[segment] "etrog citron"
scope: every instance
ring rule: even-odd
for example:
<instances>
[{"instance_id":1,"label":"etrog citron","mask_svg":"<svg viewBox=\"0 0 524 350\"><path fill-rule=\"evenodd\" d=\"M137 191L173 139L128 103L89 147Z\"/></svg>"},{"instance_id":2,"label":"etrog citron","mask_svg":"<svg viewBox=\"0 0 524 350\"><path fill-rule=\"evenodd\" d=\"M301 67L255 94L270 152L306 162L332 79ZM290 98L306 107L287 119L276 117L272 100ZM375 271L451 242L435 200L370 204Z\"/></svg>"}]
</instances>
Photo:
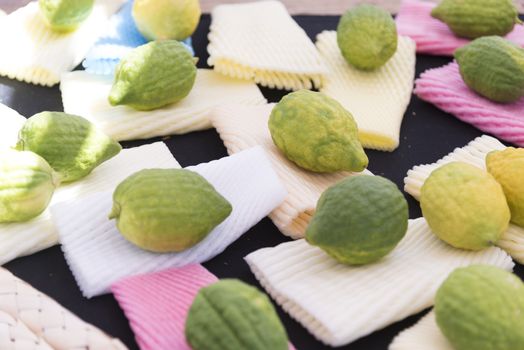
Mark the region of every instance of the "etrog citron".
<instances>
[{"instance_id":1,"label":"etrog citron","mask_svg":"<svg viewBox=\"0 0 524 350\"><path fill-rule=\"evenodd\" d=\"M409 217L407 201L396 185L389 180L379 176L361 175L348 178L327 189L321 196L317 204L316 211L306 230L306 240L311 244L319 247L342 264L359 265L370 263L378 260L390 253L404 236L407 230Z\"/></svg>"},{"instance_id":2,"label":"etrog citron","mask_svg":"<svg viewBox=\"0 0 524 350\"><path fill-rule=\"evenodd\" d=\"M395 22L389 13L382 9L371 5L360 5L348 10L341 18L337 30L337 42L342 54L347 62L359 69L366 70L371 70L376 69L384 65L396 52L398 37Z\"/></svg>"},{"instance_id":3,"label":"etrog citron","mask_svg":"<svg viewBox=\"0 0 524 350\"><path fill-rule=\"evenodd\" d=\"M115 79L109 97L109 101L112 106L121 105L126 105L139 110L151 110L180 101L189 94L195 82L197 71L194 58L180 42L173 40L165 40L163 41L154 41L141 46L133 50L123 58L116 68Z\"/></svg>"},{"instance_id":4,"label":"etrog citron","mask_svg":"<svg viewBox=\"0 0 524 350\"><path fill-rule=\"evenodd\" d=\"M93 8L94 0L39 0L40 11L47 26L54 31L59 32L69 32L75 30L81 22L83 22L90 14Z\"/></svg>"},{"instance_id":5,"label":"etrog citron","mask_svg":"<svg viewBox=\"0 0 524 350\"><path fill-rule=\"evenodd\" d=\"M136 25L141 34L146 38L150 40L160 40L167 39L182 40L191 36L195 30L199 22L201 12L199 0L135 0L133 4L132 15Z\"/></svg>"},{"instance_id":6,"label":"etrog citron","mask_svg":"<svg viewBox=\"0 0 524 350\"><path fill-rule=\"evenodd\" d=\"M461 162L452 162L433 171L422 186L420 200L423 215L431 229L440 239L457 248L472 250L480 250L491 246L496 243L508 227L510 219L510 213L502 187L489 173L474 166Z\"/></svg>"},{"instance_id":7,"label":"etrog citron","mask_svg":"<svg viewBox=\"0 0 524 350\"><path fill-rule=\"evenodd\" d=\"M192 171L183 169L145 169L130 176L118 185L113 195L113 207L109 219L116 219L119 231L126 239L143 249L155 252L176 252L185 250L195 245L205 238L214 228L228 217L232 210L232 206L208 181L198 174Z\"/></svg>"},{"instance_id":8,"label":"etrog citron","mask_svg":"<svg viewBox=\"0 0 524 350\"><path fill-rule=\"evenodd\" d=\"M358 138L358 128L351 114L340 105L337 101L321 93L303 90L287 94L273 109L270 116L268 125L274 143L283 153L287 158L302 168L316 172L334 172L343 170L361 172L368 166L368 159Z\"/></svg>"},{"instance_id":9,"label":"etrog citron","mask_svg":"<svg viewBox=\"0 0 524 350\"><path fill-rule=\"evenodd\" d=\"M496 35L503 36L511 32L516 23L521 23L518 17L518 12L512 0L443 0L432 10L431 15L435 18L447 24L451 31L457 36L472 39L484 36Z\"/></svg>"},{"instance_id":10,"label":"etrog citron","mask_svg":"<svg viewBox=\"0 0 524 350\"><path fill-rule=\"evenodd\" d=\"M435 311L437 324L455 350L510 350L524 349L524 285L518 277L511 273L496 267L485 265L476 265L457 269L449 275L437 292L435 302Z\"/></svg>"},{"instance_id":11,"label":"etrog citron","mask_svg":"<svg viewBox=\"0 0 524 350\"><path fill-rule=\"evenodd\" d=\"M0 223L26 221L39 215L46 209L59 182L53 170L43 158L33 152L19 151L9 149L0 151Z\"/></svg>"},{"instance_id":12,"label":"etrog citron","mask_svg":"<svg viewBox=\"0 0 524 350\"><path fill-rule=\"evenodd\" d=\"M486 159L486 163L488 171L501 185L504 191L511 213L511 221L517 225L524 227L524 148L517 148L509 147L501 151L494 151L488 154Z\"/></svg>"},{"instance_id":13,"label":"etrog citron","mask_svg":"<svg viewBox=\"0 0 524 350\"><path fill-rule=\"evenodd\" d=\"M71 182L84 177L91 173L97 166L118 154L121 149L120 144L109 137L89 121L81 117L60 112L41 112L29 118L20 131L16 149L31 151L43 157L60 176L61 182Z\"/></svg>"},{"instance_id":14,"label":"etrog citron","mask_svg":"<svg viewBox=\"0 0 524 350\"><path fill-rule=\"evenodd\" d=\"M196 296L189 310L185 326L186 340L193 350L223 350L227 349L242 350L288 350L288 340L286 332L273 306L267 296L255 288L238 280L230 279L224 279L200 290Z\"/></svg>"},{"instance_id":15,"label":"etrog citron","mask_svg":"<svg viewBox=\"0 0 524 350\"><path fill-rule=\"evenodd\" d=\"M455 57L459 65L461 75L467 86L480 95L496 102L505 103L514 102L520 99L524 94L524 50L511 42L500 37L492 36L477 39L465 46L455 51Z\"/></svg>"}]
</instances>

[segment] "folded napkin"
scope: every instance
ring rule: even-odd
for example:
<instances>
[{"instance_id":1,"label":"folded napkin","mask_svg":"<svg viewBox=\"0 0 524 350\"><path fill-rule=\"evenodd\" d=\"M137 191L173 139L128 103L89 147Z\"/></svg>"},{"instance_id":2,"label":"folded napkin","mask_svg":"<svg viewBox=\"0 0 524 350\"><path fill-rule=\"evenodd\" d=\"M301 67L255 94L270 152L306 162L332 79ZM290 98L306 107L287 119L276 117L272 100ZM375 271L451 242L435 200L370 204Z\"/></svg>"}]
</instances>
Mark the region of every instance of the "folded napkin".
<instances>
[{"instance_id":1,"label":"folded napkin","mask_svg":"<svg viewBox=\"0 0 524 350\"><path fill-rule=\"evenodd\" d=\"M399 34L411 37L417 43L417 52L420 53L447 56L452 56L454 51L458 48L468 44L471 40L458 37L450 30L446 24L430 16L431 10L436 6L433 2L414 0L403 0L396 17L397 30ZM516 25L513 31L506 36L506 39L512 41L521 46L524 46L524 26Z\"/></svg>"},{"instance_id":2,"label":"folded napkin","mask_svg":"<svg viewBox=\"0 0 524 350\"><path fill-rule=\"evenodd\" d=\"M252 105L266 104L266 100L258 88L254 83L229 78L207 69L199 69L194 87L188 96L178 103L151 111L138 111L126 106L120 106L112 107L107 100L113 81L112 77L90 74L81 70L63 75L60 87L65 112L82 116L94 123L106 133L117 140L143 139L174 134L183 134L193 131L207 129L211 127L208 116L209 110L217 106L230 103Z\"/></svg>"},{"instance_id":3,"label":"folded napkin","mask_svg":"<svg viewBox=\"0 0 524 350\"><path fill-rule=\"evenodd\" d=\"M164 142L158 142L153 144L122 150L120 154L97 167L90 175L76 182L60 186L54 193L50 206L72 199L77 199L102 191L111 191L124 179L135 172L145 168L170 168L179 166ZM48 207L39 217L26 222L18 223L0 224L0 265L20 256L29 255L54 245L58 243L58 235Z\"/></svg>"},{"instance_id":4,"label":"folded napkin","mask_svg":"<svg viewBox=\"0 0 524 350\"><path fill-rule=\"evenodd\" d=\"M293 238L304 238L305 230L315 210L318 199L324 190L348 176L353 174L349 172L341 172L329 174L323 174L307 171L297 166L286 158L276 147L271 138L268 127L269 116L274 104L260 106L229 106L213 110L210 114L210 118L213 125L217 130L227 149L229 154L234 154L254 146L259 145L263 147L270 159L275 170L286 187L288 194L284 202L272 212L269 216L282 233Z\"/></svg>"},{"instance_id":5,"label":"folded napkin","mask_svg":"<svg viewBox=\"0 0 524 350\"><path fill-rule=\"evenodd\" d=\"M65 34L54 32L47 28L40 16L38 2L34 1L10 14L0 21L0 46L2 50L0 57L0 75L34 84L49 86L57 84L60 80L61 74L72 70L82 61L89 49L102 33L109 18L123 4L124 0L96 0L92 13L74 32Z\"/></svg>"},{"instance_id":6,"label":"folded napkin","mask_svg":"<svg viewBox=\"0 0 524 350\"><path fill-rule=\"evenodd\" d=\"M219 254L282 202L286 195L285 189L280 182L264 152L259 146L241 153L215 161L186 168L197 172L204 177L232 204L233 210L230 216L210 233L202 242L191 248L179 253L158 254L142 250L126 240L118 231L114 220L107 220L112 206L112 192L102 192L87 198L57 204L51 208L53 219L56 223L65 256L78 284L84 295L88 298L108 292L111 285L123 278L139 274L204 262Z\"/></svg>"},{"instance_id":7,"label":"folded napkin","mask_svg":"<svg viewBox=\"0 0 524 350\"><path fill-rule=\"evenodd\" d=\"M409 170L404 180L405 185L404 190L418 200L420 197L420 191L426 179L430 176L431 172L443 165L455 161L465 162L478 167L484 170L486 169L485 159L488 153L492 151L505 149L507 147L493 137L484 135L477 138L462 148L457 148L451 153L434 163L421 165L416 166ZM517 262L524 263L524 228L511 224L508 229L496 245L508 252Z\"/></svg>"},{"instance_id":8,"label":"folded napkin","mask_svg":"<svg viewBox=\"0 0 524 350\"><path fill-rule=\"evenodd\" d=\"M431 231L423 218L410 220L407 234L394 251L377 263L356 267L339 264L320 249L310 245L304 239L281 244L273 248L264 248L249 254L245 259L258 280L279 305L321 341L330 346L339 346L344 345L422 310L432 305L435 292L451 271L458 267L474 264L489 264L510 270L515 266L509 256L499 248L494 247L478 252L459 250L452 247L439 240Z\"/></svg>"},{"instance_id":9,"label":"folded napkin","mask_svg":"<svg viewBox=\"0 0 524 350\"><path fill-rule=\"evenodd\" d=\"M36 349L40 350L47 349L63 350L78 349L101 350L111 349L122 350L127 349L120 341L107 335L97 328L83 321L49 297L13 275L6 269L0 268L0 344L2 349Z\"/></svg>"},{"instance_id":10,"label":"folded napkin","mask_svg":"<svg viewBox=\"0 0 524 350\"><path fill-rule=\"evenodd\" d=\"M128 0L118 12L111 17L106 28L103 36L99 38L92 48L88 52L85 59L82 64L88 73L97 74L103 74L112 75L119 61L131 50L148 42L140 33L135 24L132 15L133 0ZM194 54L191 44L191 40L188 39L183 42L190 52Z\"/></svg>"},{"instance_id":11,"label":"folded napkin","mask_svg":"<svg viewBox=\"0 0 524 350\"><path fill-rule=\"evenodd\" d=\"M415 73L415 44L410 38L401 36L398 39L398 48L396 53L383 67L371 72L359 70L348 64L340 52L337 42L337 35L335 31L325 31L318 35L316 45L328 68L328 73L325 78L324 85L320 91L340 102L353 116L359 127L359 137L364 147L387 151L392 151L398 147L401 123L406 110L411 98Z\"/></svg>"},{"instance_id":12,"label":"folded napkin","mask_svg":"<svg viewBox=\"0 0 524 350\"><path fill-rule=\"evenodd\" d=\"M477 94L467 87L460 75L458 64L454 62L442 67L428 70L422 74L416 82L415 94L422 99L455 116L459 119L474 126L483 131L520 146L524 146L524 97L515 103L507 104L495 103Z\"/></svg>"},{"instance_id":13,"label":"folded napkin","mask_svg":"<svg viewBox=\"0 0 524 350\"><path fill-rule=\"evenodd\" d=\"M14 110L1 103L0 104L0 149L9 148L15 146L17 142L18 138L18 133L21 128L27 119Z\"/></svg>"},{"instance_id":14,"label":"folded napkin","mask_svg":"<svg viewBox=\"0 0 524 350\"><path fill-rule=\"evenodd\" d=\"M440 330L436 322L434 311L431 311L414 325L398 334L393 340L389 347L389 350L452 350L454 349Z\"/></svg>"},{"instance_id":15,"label":"folded napkin","mask_svg":"<svg viewBox=\"0 0 524 350\"><path fill-rule=\"evenodd\" d=\"M313 43L302 28L291 18L283 4L279 1L271 0L240 4L218 5L212 11L212 22L210 28L208 50L209 54L208 65L213 66L216 71L229 76L252 80L264 86L281 89L296 90L304 88L308 89L320 87L326 70L318 53Z\"/></svg>"}]
</instances>

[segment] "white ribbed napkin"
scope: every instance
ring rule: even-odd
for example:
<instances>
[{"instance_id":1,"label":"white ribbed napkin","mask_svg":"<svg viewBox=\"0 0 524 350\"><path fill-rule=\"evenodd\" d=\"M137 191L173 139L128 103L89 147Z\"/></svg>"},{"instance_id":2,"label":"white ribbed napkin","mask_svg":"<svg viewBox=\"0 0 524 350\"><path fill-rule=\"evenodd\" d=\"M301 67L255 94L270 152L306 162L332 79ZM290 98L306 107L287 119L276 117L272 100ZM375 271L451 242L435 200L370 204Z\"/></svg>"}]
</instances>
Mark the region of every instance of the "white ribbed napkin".
<instances>
[{"instance_id":1,"label":"white ribbed napkin","mask_svg":"<svg viewBox=\"0 0 524 350\"><path fill-rule=\"evenodd\" d=\"M321 86L326 69L319 54L314 45L305 32L293 19L280 1L259 1L249 3L220 5L215 7L212 12L212 22L210 28L208 50L209 54L208 65L213 66L216 71L229 76L252 80L264 86L275 88L292 90L317 88Z\"/></svg>"},{"instance_id":2,"label":"white ribbed napkin","mask_svg":"<svg viewBox=\"0 0 524 350\"><path fill-rule=\"evenodd\" d=\"M124 277L207 261L223 251L229 245L257 223L284 200L286 191L271 166L263 149L256 147L244 152L215 161L186 168L197 172L206 178L233 206L232 214L211 232L202 242L184 252L161 254L145 251L128 242L118 231L114 220L109 220L108 215L112 206L112 192L102 192L90 197L54 205L51 209L53 219L56 223L63 249L68 263L84 296L91 297L109 292L110 286Z\"/></svg>"},{"instance_id":3,"label":"white ribbed napkin","mask_svg":"<svg viewBox=\"0 0 524 350\"><path fill-rule=\"evenodd\" d=\"M416 49L415 42L408 37L399 36L397 53L382 67L373 71L365 71L359 70L348 64L342 55L337 43L337 35L335 31L325 31L318 35L316 45L327 66L328 70L323 88L319 90L340 102L353 116L358 124L360 138L364 147L387 151L392 151L399 146L400 129L404 114L411 99L415 75Z\"/></svg>"},{"instance_id":4,"label":"white ribbed napkin","mask_svg":"<svg viewBox=\"0 0 524 350\"><path fill-rule=\"evenodd\" d=\"M515 266L510 257L501 249L494 247L478 252L459 250L452 247L439 240L431 231L423 217L415 220L410 220L408 232L395 250L379 262L359 267L353 267L340 264L326 254L319 248L311 246L304 240L300 240L281 244L273 248L264 248L250 254L245 258L251 269L262 285L280 306L312 333L319 340L331 346L340 346L346 344L420 311L432 305L435 292L451 271L458 267L474 264L489 264L510 270Z\"/></svg>"},{"instance_id":5,"label":"white ribbed napkin","mask_svg":"<svg viewBox=\"0 0 524 350\"><path fill-rule=\"evenodd\" d=\"M122 150L120 154L102 164L86 177L78 181L59 187L54 193L50 206L70 199L83 197L101 191L111 191L126 177L139 170L146 168L165 168L180 167L163 141L155 143L134 148ZM27 222L4 224L0 224L0 265L20 256L28 255L47 248L58 243L58 236L48 208L38 217Z\"/></svg>"},{"instance_id":6,"label":"white ribbed napkin","mask_svg":"<svg viewBox=\"0 0 524 350\"><path fill-rule=\"evenodd\" d=\"M414 326L406 329L397 335L389 346L389 350L453 350L452 346L440 330L436 322L434 311L431 311L417 322Z\"/></svg>"},{"instance_id":7,"label":"white ribbed napkin","mask_svg":"<svg viewBox=\"0 0 524 350\"><path fill-rule=\"evenodd\" d=\"M108 101L108 97L114 78L107 76L90 74L84 71L77 71L65 74L62 78L61 85L62 99L65 112L82 116L95 124L102 130L116 140L144 139L159 136L187 133L193 131L207 129L211 127L208 116L209 111L214 107L230 103L250 105L266 104L266 100L258 88L254 83L226 77L207 69L199 69L194 87L186 98L175 104L151 111L138 111L126 106L111 106Z\"/></svg>"},{"instance_id":8,"label":"white ribbed napkin","mask_svg":"<svg viewBox=\"0 0 524 350\"><path fill-rule=\"evenodd\" d=\"M405 185L404 190L418 200L420 196L420 191L426 179L430 176L431 172L443 165L447 164L454 161L461 161L478 167L484 170L486 169L485 159L488 153L492 151L505 149L507 147L497 139L487 135L484 135L475 139L462 148L457 148L452 152L436 162L431 164L418 165L409 170L404 180ZM507 251L514 259L520 263L524 263L524 228L511 224L508 229L497 243L497 246Z\"/></svg>"},{"instance_id":9,"label":"white ribbed napkin","mask_svg":"<svg viewBox=\"0 0 524 350\"><path fill-rule=\"evenodd\" d=\"M30 83L48 86L56 85L60 80L61 74L72 70L80 63L96 40L105 30L108 19L123 4L125 0L96 0L91 14L74 32L65 34L61 33L56 33L47 28L40 15L38 1L34 1L8 15L0 21L0 47L2 48L0 56L0 75Z\"/></svg>"},{"instance_id":10,"label":"white ribbed napkin","mask_svg":"<svg viewBox=\"0 0 524 350\"><path fill-rule=\"evenodd\" d=\"M18 135L19 131L27 119L14 110L1 103L0 104L0 149L12 147L16 145L18 139Z\"/></svg>"},{"instance_id":11,"label":"white ribbed napkin","mask_svg":"<svg viewBox=\"0 0 524 350\"><path fill-rule=\"evenodd\" d=\"M270 213L270 217L282 233L293 238L300 238L304 237L305 230L315 210L318 199L324 190L345 178L353 174L349 172L340 172L329 174L323 174L307 171L297 166L286 158L276 147L273 142L268 127L269 116L274 104L262 106L229 106L213 110L210 114L210 118L213 125L217 130L227 149L229 154L233 154L254 146L259 145L264 148L270 159L275 170L286 187L288 194L284 203ZM366 173L371 174L367 169Z\"/></svg>"}]
</instances>

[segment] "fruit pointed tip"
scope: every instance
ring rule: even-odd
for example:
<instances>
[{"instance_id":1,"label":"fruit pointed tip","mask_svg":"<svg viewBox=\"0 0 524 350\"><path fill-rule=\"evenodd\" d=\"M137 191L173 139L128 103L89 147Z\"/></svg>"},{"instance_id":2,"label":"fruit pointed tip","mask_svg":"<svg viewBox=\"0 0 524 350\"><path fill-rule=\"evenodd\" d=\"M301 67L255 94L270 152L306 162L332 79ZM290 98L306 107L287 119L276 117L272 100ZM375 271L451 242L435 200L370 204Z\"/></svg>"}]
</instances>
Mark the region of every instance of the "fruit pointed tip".
<instances>
[{"instance_id":1,"label":"fruit pointed tip","mask_svg":"<svg viewBox=\"0 0 524 350\"><path fill-rule=\"evenodd\" d=\"M119 217L120 213L120 206L116 203L114 203L111 211L109 215L108 214L108 219L111 220L112 220Z\"/></svg>"}]
</instances>

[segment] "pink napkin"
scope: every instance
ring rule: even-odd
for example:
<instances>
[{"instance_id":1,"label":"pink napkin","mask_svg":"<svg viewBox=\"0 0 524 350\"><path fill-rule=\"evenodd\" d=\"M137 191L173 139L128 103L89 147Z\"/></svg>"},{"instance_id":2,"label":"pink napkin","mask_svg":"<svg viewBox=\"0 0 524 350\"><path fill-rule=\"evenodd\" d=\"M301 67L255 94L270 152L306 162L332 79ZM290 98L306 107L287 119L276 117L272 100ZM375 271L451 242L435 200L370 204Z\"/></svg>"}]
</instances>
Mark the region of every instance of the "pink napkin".
<instances>
[{"instance_id":1,"label":"pink napkin","mask_svg":"<svg viewBox=\"0 0 524 350\"><path fill-rule=\"evenodd\" d=\"M417 52L421 53L437 55L452 56L455 49L466 45L470 40L457 37L450 30L447 25L440 21L431 17L430 12L436 5L427 1L409 0L403 0L396 18L397 28L399 35L403 35L411 37L417 43ZM513 31L506 36L508 40L512 41L521 46L524 46L524 27L520 25L516 25Z\"/></svg>"},{"instance_id":2,"label":"pink napkin","mask_svg":"<svg viewBox=\"0 0 524 350\"><path fill-rule=\"evenodd\" d=\"M444 111L452 114L462 121L471 124L481 130L522 147L524 146L524 97L515 103L507 104L501 104L493 102L477 94L466 86L460 75L458 65L455 61L445 66L425 71L416 82L414 93L422 99L435 105Z\"/></svg>"}]
</instances>

